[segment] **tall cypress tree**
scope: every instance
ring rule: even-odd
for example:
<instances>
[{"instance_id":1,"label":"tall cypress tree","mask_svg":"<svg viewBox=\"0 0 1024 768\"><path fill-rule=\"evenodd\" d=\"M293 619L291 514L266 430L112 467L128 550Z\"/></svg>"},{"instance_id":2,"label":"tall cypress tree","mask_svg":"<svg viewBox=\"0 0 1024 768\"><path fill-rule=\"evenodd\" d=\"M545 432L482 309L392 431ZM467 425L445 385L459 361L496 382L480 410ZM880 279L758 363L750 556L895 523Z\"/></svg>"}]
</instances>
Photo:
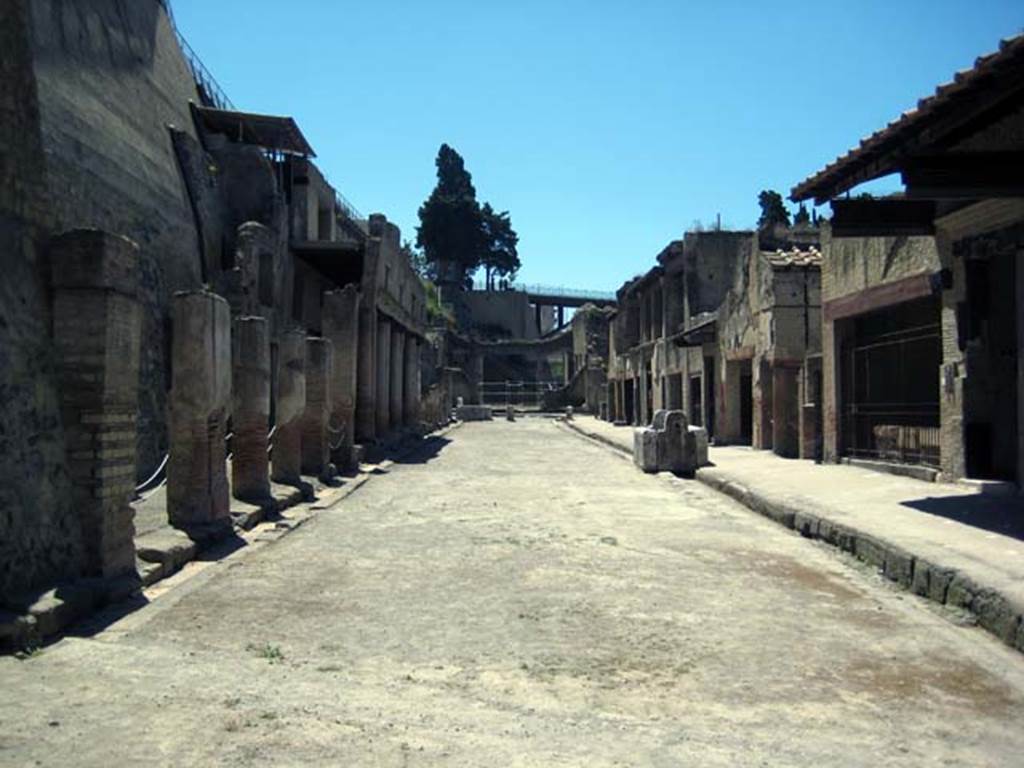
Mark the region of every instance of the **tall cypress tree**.
<instances>
[{"instance_id":1,"label":"tall cypress tree","mask_svg":"<svg viewBox=\"0 0 1024 768\"><path fill-rule=\"evenodd\" d=\"M419 209L420 225L417 229L417 246L421 248L427 261L435 265L439 282L466 284L470 274L480 265L483 242L483 220L472 179L459 153L446 144L441 145L436 161L437 184L429 197Z\"/></svg>"},{"instance_id":2,"label":"tall cypress tree","mask_svg":"<svg viewBox=\"0 0 1024 768\"><path fill-rule=\"evenodd\" d=\"M761 215L758 221L758 228L762 230L771 228L778 224L790 226L790 215L780 194L773 190L764 190L758 195L758 200L761 210Z\"/></svg>"}]
</instances>

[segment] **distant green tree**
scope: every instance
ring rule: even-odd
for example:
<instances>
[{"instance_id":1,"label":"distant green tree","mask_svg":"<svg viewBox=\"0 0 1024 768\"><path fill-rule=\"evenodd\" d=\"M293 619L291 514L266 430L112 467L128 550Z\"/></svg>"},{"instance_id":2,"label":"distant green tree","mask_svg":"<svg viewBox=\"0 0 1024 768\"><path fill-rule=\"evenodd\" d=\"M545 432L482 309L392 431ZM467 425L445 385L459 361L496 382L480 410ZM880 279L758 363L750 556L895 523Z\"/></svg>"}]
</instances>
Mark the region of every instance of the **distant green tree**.
<instances>
[{"instance_id":1,"label":"distant green tree","mask_svg":"<svg viewBox=\"0 0 1024 768\"><path fill-rule=\"evenodd\" d=\"M518 236L511 225L509 212L496 213L488 202L481 209L482 219L482 249L480 261L486 273L486 286L491 291L494 287L494 279L498 277L513 280L521 265L517 252Z\"/></svg>"},{"instance_id":2,"label":"distant green tree","mask_svg":"<svg viewBox=\"0 0 1024 768\"><path fill-rule=\"evenodd\" d=\"M758 195L758 200L761 210L761 215L758 221L758 229L770 229L778 224L790 226L790 215L780 194L773 190L764 190Z\"/></svg>"},{"instance_id":3,"label":"distant green tree","mask_svg":"<svg viewBox=\"0 0 1024 768\"><path fill-rule=\"evenodd\" d=\"M439 282L454 282L465 284L470 275L480 264L483 222L482 213L471 178L459 153L446 144L442 144L436 159L437 183L431 194L418 211L420 222L417 232L416 245L422 249L424 259L432 265Z\"/></svg>"},{"instance_id":4,"label":"distant green tree","mask_svg":"<svg viewBox=\"0 0 1024 768\"><path fill-rule=\"evenodd\" d=\"M798 210L794 215L793 222L795 226L811 224L811 216L805 204L801 203Z\"/></svg>"},{"instance_id":5,"label":"distant green tree","mask_svg":"<svg viewBox=\"0 0 1024 768\"><path fill-rule=\"evenodd\" d=\"M401 247L403 252L413 269L419 276L425 280L433 281L436 276L436 269L435 264L427 260L423 251L415 246L411 241L405 240Z\"/></svg>"}]
</instances>

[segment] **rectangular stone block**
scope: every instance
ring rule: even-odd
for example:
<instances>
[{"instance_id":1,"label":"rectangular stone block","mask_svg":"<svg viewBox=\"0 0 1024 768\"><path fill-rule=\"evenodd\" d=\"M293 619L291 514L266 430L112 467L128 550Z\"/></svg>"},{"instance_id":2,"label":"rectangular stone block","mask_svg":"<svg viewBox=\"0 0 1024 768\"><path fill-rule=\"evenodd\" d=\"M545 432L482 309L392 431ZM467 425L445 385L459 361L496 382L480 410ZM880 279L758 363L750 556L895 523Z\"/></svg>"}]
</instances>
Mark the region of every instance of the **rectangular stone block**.
<instances>
[{"instance_id":1,"label":"rectangular stone block","mask_svg":"<svg viewBox=\"0 0 1024 768\"><path fill-rule=\"evenodd\" d=\"M462 405L455 408L456 419L460 421L485 421L493 419L493 415L490 407L481 405Z\"/></svg>"}]
</instances>

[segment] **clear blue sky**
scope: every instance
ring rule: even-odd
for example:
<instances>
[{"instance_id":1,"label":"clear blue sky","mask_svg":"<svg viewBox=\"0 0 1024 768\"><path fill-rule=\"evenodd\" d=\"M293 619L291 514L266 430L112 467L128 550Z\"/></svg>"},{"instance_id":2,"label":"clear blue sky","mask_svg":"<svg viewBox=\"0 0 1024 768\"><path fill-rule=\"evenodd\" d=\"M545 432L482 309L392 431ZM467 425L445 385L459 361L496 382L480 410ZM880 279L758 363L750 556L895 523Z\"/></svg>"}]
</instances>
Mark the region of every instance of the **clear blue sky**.
<instances>
[{"instance_id":1,"label":"clear blue sky","mask_svg":"<svg viewBox=\"0 0 1024 768\"><path fill-rule=\"evenodd\" d=\"M783 192L894 118L1024 25L1022 0L852 0L814 3L630 0L464 0L362 0L172 0L180 28L239 109L295 116L332 182L364 213L382 211L414 240L418 207L435 184L434 160L440 143L448 142L464 156L481 200L508 211L520 236L521 280L608 290L651 266L658 251L699 220L749 228L757 219L756 193L768 187Z\"/></svg>"}]
</instances>

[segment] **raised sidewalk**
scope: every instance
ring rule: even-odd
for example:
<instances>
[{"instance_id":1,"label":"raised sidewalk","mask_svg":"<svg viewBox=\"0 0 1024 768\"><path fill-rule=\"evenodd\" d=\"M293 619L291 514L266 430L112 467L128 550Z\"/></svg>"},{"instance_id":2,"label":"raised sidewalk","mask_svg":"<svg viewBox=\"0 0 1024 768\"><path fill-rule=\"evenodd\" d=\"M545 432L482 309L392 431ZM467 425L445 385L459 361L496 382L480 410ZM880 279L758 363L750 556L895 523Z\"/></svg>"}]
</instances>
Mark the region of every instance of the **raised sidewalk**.
<instances>
[{"instance_id":1,"label":"raised sidewalk","mask_svg":"<svg viewBox=\"0 0 1024 768\"><path fill-rule=\"evenodd\" d=\"M981 626L1020 651L1024 651L1024 501L1021 496L990 496L966 486L928 482L845 465L818 465L810 461L783 459L770 452L741 447L711 447L711 466L698 470L696 479L729 495L754 510L810 538L824 540L879 568L887 577L919 595L975 613ZM582 414L566 424L575 430L623 452L632 453L632 428L616 426Z\"/></svg>"}]
</instances>

